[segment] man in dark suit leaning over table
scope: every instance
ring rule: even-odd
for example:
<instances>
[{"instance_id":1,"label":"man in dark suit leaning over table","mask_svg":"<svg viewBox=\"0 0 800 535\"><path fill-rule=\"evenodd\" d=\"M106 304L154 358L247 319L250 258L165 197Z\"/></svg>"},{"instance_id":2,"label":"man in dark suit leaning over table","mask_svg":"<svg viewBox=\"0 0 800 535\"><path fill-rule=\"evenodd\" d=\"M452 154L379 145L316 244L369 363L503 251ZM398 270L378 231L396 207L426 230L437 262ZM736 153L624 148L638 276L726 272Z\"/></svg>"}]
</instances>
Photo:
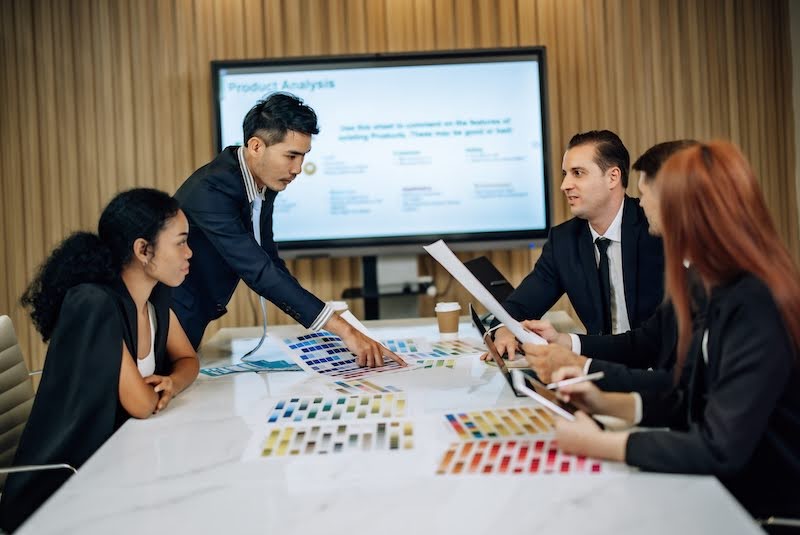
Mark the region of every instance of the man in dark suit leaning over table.
<instances>
[{"instance_id":1,"label":"man in dark suit leaning over table","mask_svg":"<svg viewBox=\"0 0 800 535\"><path fill-rule=\"evenodd\" d=\"M286 93L275 93L253 106L243 121L244 147L228 146L212 161L195 171L174 194L190 223L189 244L193 252L190 274L181 286L174 290L172 307L194 347L198 347L209 322L223 315L240 279L254 291L274 304L305 327L315 330L325 329L341 337L350 350L357 355L359 365L382 366L384 355L402 363L398 356L357 330L333 312L331 307L303 288L290 273L279 255L273 236L273 212L275 199L301 172L304 158L311 148L311 136L319 132L316 113L298 98Z\"/></svg>"},{"instance_id":2,"label":"man in dark suit leaning over table","mask_svg":"<svg viewBox=\"0 0 800 535\"><path fill-rule=\"evenodd\" d=\"M502 305L517 320L539 319L565 292L589 334L608 334L624 332L636 327L652 315L663 298L663 249L661 239L648 233L648 224L638 200L625 195L630 163L629 154L619 137L611 131L603 130L575 134L569 143L562 162L563 181L560 188L567 198L573 218L553 228L533 270ZM495 344L500 352L514 359L518 342L507 328L498 326L495 333Z\"/></svg>"},{"instance_id":3,"label":"man in dark suit leaning over table","mask_svg":"<svg viewBox=\"0 0 800 535\"><path fill-rule=\"evenodd\" d=\"M673 372L678 334L676 316L671 302L667 301L660 304L653 315L639 326L625 333L607 336L575 335L556 332L548 321L538 320L524 322L525 327L545 338L551 345L535 347L525 345L526 358L543 380L549 380L551 373L562 366L580 366L586 373L604 371L605 377L596 384L606 391L667 392L673 385ZM661 235L661 230L657 224L659 220L659 195L653 188L653 180L664 162L675 153L696 144L694 140L676 140L657 144L646 151L633 165L633 169L639 172L639 185L641 205L650 223L650 234ZM693 325L702 324L707 302L705 290L693 270L688 266L688 275Z\"/></svg>"}]
</instances>

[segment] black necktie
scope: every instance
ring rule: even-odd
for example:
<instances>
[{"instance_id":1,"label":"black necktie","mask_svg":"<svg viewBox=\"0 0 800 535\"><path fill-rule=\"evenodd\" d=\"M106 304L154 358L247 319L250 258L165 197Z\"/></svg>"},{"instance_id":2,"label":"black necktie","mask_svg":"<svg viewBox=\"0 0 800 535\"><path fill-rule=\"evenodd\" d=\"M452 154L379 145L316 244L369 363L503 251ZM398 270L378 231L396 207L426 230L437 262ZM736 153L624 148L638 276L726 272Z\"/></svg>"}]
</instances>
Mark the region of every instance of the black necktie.
<instances>
[{"instance_id":1,"label":"black necktie","mask_svg":"<svg viewBox=\"0 0 800 535\"><path fill-rule=\"evenodd\" d=\"M603 317L603 330L602 334L612 334L611 323L611 294L609 268L609 262L607 252L608 247L612 243L608 238L598 237L595 242L599 252L599 258L598 273L601 293L601 297Z\"/></svg>"}]
</instances>

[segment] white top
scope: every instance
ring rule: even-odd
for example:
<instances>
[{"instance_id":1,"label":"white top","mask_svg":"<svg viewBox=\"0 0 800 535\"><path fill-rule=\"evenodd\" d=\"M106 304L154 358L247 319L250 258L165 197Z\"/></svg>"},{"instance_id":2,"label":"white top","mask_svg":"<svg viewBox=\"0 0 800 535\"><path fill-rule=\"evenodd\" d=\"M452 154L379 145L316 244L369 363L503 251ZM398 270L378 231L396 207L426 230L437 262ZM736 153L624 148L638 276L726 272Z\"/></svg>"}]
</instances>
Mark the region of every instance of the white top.
<instances>
[{"instance_id":1,"label":"white top","mask_svg":"<svg viewBox=\"0 0 800 535\"><path fill-rule=\"evenodd\" d=\"M155 350L154 345L156 326L155 310L153 305L149 301L147 302L151 327L150 336L150 350L147 356L141 359L137 359L137 365L140 373L143 378L154 374L155 368Z\"/></svg>"},{"instance_id":2,"label":"white top","mask_svg":"<svg viewBox=\"0 0 800 535\"><path fill-rule=\"evenodd\" d=\"M625 299L624 290L621 243L621 223L624 206L624 200L606 232L601 236L589 225L593 243L599 237L603 237L611 241L608 247L607 252L609 263L609 275L611 290L611 320L612 334L617 334L629 331L630 327ZM599 266L600 253L595 244L594 248L596 263Z\"/></svg>"}]
</instances>

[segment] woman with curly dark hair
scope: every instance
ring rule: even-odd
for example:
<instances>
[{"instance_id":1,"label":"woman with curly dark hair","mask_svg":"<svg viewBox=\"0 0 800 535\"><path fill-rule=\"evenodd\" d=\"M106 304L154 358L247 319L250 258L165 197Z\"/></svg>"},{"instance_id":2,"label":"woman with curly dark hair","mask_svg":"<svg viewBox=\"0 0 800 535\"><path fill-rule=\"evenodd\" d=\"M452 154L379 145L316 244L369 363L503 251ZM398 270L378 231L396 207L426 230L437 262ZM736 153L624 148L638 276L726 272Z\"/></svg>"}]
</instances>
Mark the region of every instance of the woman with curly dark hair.
<instances>
[{"instance_id":1,"label":"woman with curly dark hair","mask_svg":"<svg viewBox=\"0 0 800 535\"><path fill-rule=\"evenodd\" d=\"M39 389L13 464L17 465L67 463L79 468L129 417L145 418L161 410L196 378L199 368L196 354L170 307L171 288L181 284L189 271L188 221L173 198L157 190L138 188L118 194L101 213L97 234L79 232L68 237L45 260L20 302L29 309L35 326L49 346ZM15 473L9 476L0 503L0 526L9 532L15 529L69 477L64 471Z\"/></svg>"}]
</instances>

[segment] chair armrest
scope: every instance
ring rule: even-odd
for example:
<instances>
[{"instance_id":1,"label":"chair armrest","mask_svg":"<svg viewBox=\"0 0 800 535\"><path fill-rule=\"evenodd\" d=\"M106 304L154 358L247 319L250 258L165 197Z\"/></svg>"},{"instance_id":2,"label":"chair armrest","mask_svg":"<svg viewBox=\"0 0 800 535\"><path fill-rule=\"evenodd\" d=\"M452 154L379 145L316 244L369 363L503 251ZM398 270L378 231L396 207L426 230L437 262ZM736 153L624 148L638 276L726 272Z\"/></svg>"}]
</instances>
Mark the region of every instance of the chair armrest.
<instances>
[{"instance_id":1,"label":"chair armrest","mask_svg":"<svg viewBox=\"0 0 800 535\"><path fill-rule=\"evenodd\" d=\"M36 465L24 465L4 468L0 468L0 474L8 474L20 472L37 471L60 469L66 469L71 470L73 473L77 473L77 469L66 463L60 463L56 464Z\"/></svg>"}]
</instances>

